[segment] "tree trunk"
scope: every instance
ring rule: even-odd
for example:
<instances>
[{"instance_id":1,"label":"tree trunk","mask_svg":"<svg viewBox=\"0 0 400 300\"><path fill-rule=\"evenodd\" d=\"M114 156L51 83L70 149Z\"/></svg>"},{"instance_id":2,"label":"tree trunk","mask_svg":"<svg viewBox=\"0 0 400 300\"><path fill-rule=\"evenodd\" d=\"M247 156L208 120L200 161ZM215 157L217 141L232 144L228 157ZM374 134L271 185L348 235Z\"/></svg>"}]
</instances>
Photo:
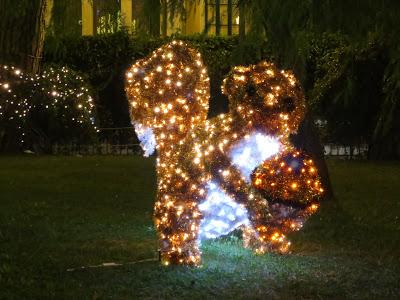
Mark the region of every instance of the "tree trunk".
<instances>
[{"instance_id":1,"label":"tree trunk","mask_svg":"<svg viewBox=\"0 0 400 300\"><path fill-rule=\"evenodd\" d=\"M20 67L25 71L35 73L39 71L40 61L42 56L46 27L46 18L49 0L0 0L0 64L11 64Z\"/></svg>"},{"instance_id":2,"label":"tree trunk","mask_svg":"<svg viewBox=\"0 0 400 300\"><path fill-rule=\"evenodd\" d=\"M40 0L39 6L37 10L36 16L35 33L32 40L32 46L31 55L28 55L27 67L24 69L28 72L34 73L38 73L42 56L45 36L46 26L46 17L48 5L47 0Z\"/></svg>"},{"instance_id":3,"label":"tree trunk","mask_svg":"<svg viewBox=\"0 0 400 300\"><path fill-rule=\"evenodd\" d=\"M312 157L318 170L323 185L325 190L325 195L327 199L333 198L334 194L330 180L329 173L326 163L324 155L324 151L321 143L319 137L317 129L314 124L313 119L310 113L307 113L300 127L297 135L293 137L293 141L296 146L297 147L304 150L308 154Z\"/></svg>"}]
</instances>

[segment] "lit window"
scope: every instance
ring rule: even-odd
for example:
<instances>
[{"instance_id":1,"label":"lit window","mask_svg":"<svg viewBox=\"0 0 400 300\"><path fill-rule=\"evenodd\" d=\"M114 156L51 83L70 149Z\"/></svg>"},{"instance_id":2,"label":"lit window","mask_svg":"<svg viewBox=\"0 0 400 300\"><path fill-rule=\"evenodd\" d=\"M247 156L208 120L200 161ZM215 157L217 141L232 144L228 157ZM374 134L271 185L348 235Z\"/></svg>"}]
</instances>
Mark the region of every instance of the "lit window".
<instances>
[{"instance_id":1,"label":"lit window","mask_svg":"<svg viewBox=\"0 0 400 300\"><path fill-rule=\"evenodd\" d=\"M113 33L118 31L122 28L121 7L121 0L93 0L94 20L95 33L100 34Z\"/></svg>"},{"instance_id":2,"label":"lit window","mask_svg":"<svg viewBox=\"0 0 400 300\"><path fill-rule=\"evenodd\" d=\"M238 0L205 0L205 29L206 33L218 35L226 35L239 34L239 13Z\"/></svg>"}]
</instances>

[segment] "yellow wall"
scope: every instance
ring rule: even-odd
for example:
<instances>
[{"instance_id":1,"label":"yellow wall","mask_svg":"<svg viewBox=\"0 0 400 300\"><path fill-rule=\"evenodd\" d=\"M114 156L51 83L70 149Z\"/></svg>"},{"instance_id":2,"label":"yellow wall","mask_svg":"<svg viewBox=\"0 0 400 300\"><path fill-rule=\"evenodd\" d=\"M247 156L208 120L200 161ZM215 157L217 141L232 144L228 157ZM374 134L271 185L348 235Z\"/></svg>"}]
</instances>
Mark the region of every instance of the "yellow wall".
<instances>
[{"instance_id":1,"label":"yellow wall","mask_svg":"<svg viewBox=\"0 0 400 300\"><path fill-rule=\"evenodd\" d=\"M45 21L45 25L46 27L50 24L52 15L53 1L54 0L47 0L46 5L47 3L46 12Z\"/></svg>"},{"instance_id":2,"label":"yellow wall","mask_svg":"<svg viewBox=\"0 0 400 300\"><path fill-rule=\"evenodd\" d=\"M127 28L129 32L132 28L132 1L135 1L133 0L121 0L121 13L123 21L123 26Z\"/></svg>"},{"instance_id":3,"label":"yellow wall","mask_svg":"<svg viewBox=\"0 0 400 300\"><path fill-rule=\"evenodd\" d=\"M179 32L183 34L187 34L202 33L204 30L205 22L204 17L205 19L204 12L205 8L204 1L190 0L185 0L185 7L187 11L186 16L186 21L183 21L180 16L176 16L172 24L168 18L167 27L167 36ZM160 31L162 32L162 27Z\"/></svg>"},{"instance_id":4,"label":"yellow wall","mask_svg":"<svg viewBox=\"0 0 400 300\"><path fill-rule=\"evenodd\" d=\"M205 8L204 1L185 0L185 5L187 9L186 22L182 22L181 18L178 15L171 24L168 19L167 26L167 35L170 35L179 32L183 34L203 33L205 27L204 12ZM82 35L94 35L94 18L92 2L94 0L82 0ZM121 0L121 13L123 17L123 25L127 27L128 31L132 29L132 1L136 0Z\"/></svg>"},{"instance_id":5,"label":"yellow wall","mask_svg":"<svg viewBox=\"0 0 400 300\"><path fill-rule=\"evenodd\" d=\"M94 33L94 22L93 7L91 1L92 0L82 0L82 35L93 35Z\"/></svg>"},{"instance_id":6,"label":"yellow wall","mask_svg":"<svg viewBox=\"0 0 400 300\"><path fill-rule=\"evenodd\" d=\"M170 21L170 17L168 14L167 25L167 35L170 35L176 33L185 33L185 25L182 21L180 16L174 16L174 19L172 23ZM162 21L161 24L160 32L162 32Z\"/></svg>"},{"instance_id":7,"label":"yellow wall","mask_svg":"<svg viewBox=\"0 0 400 300\"><path fill-rule=\"evenodd\" d=\"M203 33L205 26L205 8L204 1L196 1L186 0L185 4L187 9L186 26L185 34Z\"/></svg>"}]
</instances>

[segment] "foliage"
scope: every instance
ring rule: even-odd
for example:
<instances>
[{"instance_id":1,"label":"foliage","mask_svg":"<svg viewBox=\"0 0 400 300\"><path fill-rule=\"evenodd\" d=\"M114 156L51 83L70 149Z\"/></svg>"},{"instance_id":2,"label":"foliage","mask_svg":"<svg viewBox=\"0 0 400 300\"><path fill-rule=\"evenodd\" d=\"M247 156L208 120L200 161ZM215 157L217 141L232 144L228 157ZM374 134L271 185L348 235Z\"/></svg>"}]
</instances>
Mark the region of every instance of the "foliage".
<instances>
[{"instance_id":1,"label":"foliage","mask_svg":"<svg viewBox=\"0 0 400 300\"><path fill-rule=\"evenodd\" d=\"M227 109L226 99L221 95L220 86L223 77L234 63L231 59L233 52L239 43L237 38L208 37L203 35L185 36L176 36L165 38L152 38L141 36L132 36L123 30L114 34L87 36L77 38L71 37L57 38L48 36L45 47L45 63L55 63L68 66L87 74L91 84L96 90L99 95L97 105L101 127L111 127L126 126L130 125L127 102L124 90L124 74L128 67L136 60L144 57L163 44L175 38L183 39L200 51L210 74L211 91L213 95L211 105L211 116Z\"/></svg>"},{"instance_id":2,"label":"foliage","mask_svg":"<svg viewBox=\"0 0 400 300\"><path fill-rule=\"evenodd\" d=\"M367 43L360 43L354 44L341 34L325 33L312 42L312 46L308 49L309 55L313 59L308 59L308 93L310 104L317 116L327 121L327 129L329 136L327 142L335 142L353 146L361 143L368 144L372 151L385 151L380 153L370 154L370 157L398 157L400 151L390 147L399 145L400 139L396 138L400 123L396 117L400 111L400 106L398 102L397 86L400 82L400 77L392 76L388 77L386 72L395 70L389 67L391 61L388 44L377 36L370 36Z\"/></svg>"},{"instance_id":3,"label":"foliage","mask_svg":"<svg viewBox=\"0 0 400 300\"><path fill-rule=\"evenodd\" d=\"M48 0L22 0L18 1L8 0L0 0L0 64L12 64L34 73L37 73L39 69L39 64L43 48L43 44L45 32L45 21L46 10L48 6Z\"/></svg>"},{"instance_id":4,"label":"foliage","mask_svg":"<svg viewBox=\"0 0 400 300\"><path fill-rule=\"evenodd\" d=\"M17 150L16 148L30 149L35 148L36 151L49 151L50 146L55 143L61 143L74 142L93 139L96 130L94 106L92 97L89 89L79 74L67 68L48 68L39 75L24 74L21 70L6 66L2 66L0 70L0 150L5 151Z\"/></svg>"},{"instance_id":5,"label":"foliage","mask_svg":"<svg viewBox=\"0 0 400 300\"><path fill-rule=\"evenodd\" d=\"M116 71L116 67L120 66L124 67L131 64L135 60L142 58L161 45L173 39L182 39L188 42L201 52L205 60L211 74L215 74L219 72L226 72L232 63L229 60L231 53L238 42L237 38L209 37L203 35L183 36L174 36L166 38L152 38L140 36L130 36L126 31L121 31L114 34L87 36L76 38L63 38L49 37L46 42L45 55L45 62L62 62L82 71L88 74L90 78L99 81L97 85L101 89L109 79L105 74L109 75L109 71ZM54 39L59 43L56 45ZM113 72L111 76L116 75Z\"/></svg>"},{"instance_id":6,"label":"foliage","mask_svg":"<svg viewBox=\"0 0 400 300\"><path fill-rule=\"evenodd\" d=\"M164 268L157 261L129 264L139 260L157 257L156 235L151 220L155 187L154 160L135 157L19 157L0 157L0 188L1 192L0 211L0 298L11 299L74 299L111 298L115 299L162 298L186 299L229 298L263 299L267 297L278 299L348 299L397 299L399 294L399 241L400 219L399 192L400 166L398 162L385 163L328 161L334 185L342 211L323 207L309 222L293 242L294 252L286 257L269 254L256 256L240 247L241 241L233 236L203 244L204 265L200 268ZM119 267L105 267L85 269L68 272L69 268L101 264L106 262L124 263Z\"/></svg>"},{"instance_id":7,"label":"foliage","mask_svg":"<svg viewBox=\"0 0 400 300\"><path fill-rule=\"evenodd\" d=\"M46 35L61 36L80 36L82 31L82 0L53 0L50 23L47 29Z\"/></svg>"},{"instance_id":8,"label":"foliage","mask_svg":"<svg viewBox=\"0 0 400 300\"><path fill-rule=\"evenodd\" d=\"M395 135L400 126L397 116L400 110L399 90L400 76L400 58L399 54L400 40L400 22L396 12L400 10L400 2L395 0L360 0L352 1L340 0L336 1L324 0L299 1L293 0L282 2L278 0L253 0L243 1L239 4L245 6L251 24L249 37L255 39L266 38L276 59L284 66L288 66L294 69L311 91L311 99L316 106L334 107L336 116L340 115L341 119L329 124L331 128L340 127L340 132L334 133L334 138L346 132L345 141L354 143L360 135L372 148L387 149L399 147L400 141ZM377 157L400 156L399 150L394 150L382 155L374 155ZM324 117L328 119L332 111L324 111ZM362 108L355 117L353 113L355 108ZM372 89L376 99L367 93ZM377 110L371 119L371 109ZM370 118L367 129L364 122ZM372 109L367 108L373 100ZM310 73L310 67L316 69ZM374 78L368 78L371 72ZM331 46L326 42L331 39ZM362 99L367 95L367 100Z\"/></svg>"},{"instance_id":9,"label":"foliage","mask_svg":"<svg viewBox=\"0 0 400 300\"><path fill-rule=\"evenodd\" d=\"M383 100L383 83L382 79L387 61L387 54L384 46L375 40L371 40L365 47L354 47L340 35L334 34L324 34L320 40L316 41L310 51L313 58L309 63L308 79L310 87L308 92L311 106L319 117L327 121L327 128L330 135L328 142L333 142L351 145L370 142L373 138L373 134L376 123L377 114Z\"/></svg>"},{"instance_id":10,"label":"foliage","mask_svg":"<svg viewBox=\"0 0 400 300\"><path fill-rule=\"evenodd\" d=\"M231 64L250 64L267 57L278 63L280 67L294 69L298 78L302 79L312 105L321 118L328 119L332 111L322 109L333 106L335 114L342 116L341 120L330 120L328 126L335 131L330 136L337 141L345 133L340 142L357 143L360 139L368 143L378 154L399 146L400 142L396 135L399 129L400 97L400 23L396 13L400 7L400 2L393 0L357 0L349 2L345 0L288 0L283 3L278 0L240 0L239 5L247 11L246 26L249 30L246 39L233 39L229 47L215 51L214 45L220 44L223 38L208 48L215 53L204 56L211 73L212 94L211 116L227 109L226 100L219 91L220 80ZM90 73L90 79L99 93L100 121L105 126L126 126L129 121L125 99L123 93L122 72L133 60L144 56L167 40L158 39L160 28L160 13L167 7L169 23L177 17L185 19L187 11L200 0L191 1L189 6L184 0L143 0L139 20L142 25L136 32L137 36L131 40L124 31L95 37L77 38L79 27L75 25L80 16L80 0L55 0L53 7L53 22L46 43L46 62L61 62ZM3 18L0 40L1 61L21 63L31 51L29 43L31 32L26 29L34 27L34 14L25 13L35 9L39 1L20 1L0 0L0 12L7 11L7 18ZM377 97L373 106L377 113L371 117L369 110L359 111L355 119L352 113L355 107L359 107L371 87ZM207 45L212 40L200 35L193 38L195 44L207 52ZM374 75L374 80L370 80L366 72L358 72L365 67L379 70ZM364 126L367 119L373 119L372 126ZM19 15L32 16L22 22ZM114 8L116 1L109 1L107 5ZM151 40L145 38L149 33L155 38ZM369 87L359 94L362 85ZM81 57L79 52L82 48L86 53ZM74 15L78 18L65 18L66 15ZM26 28L23 30L9 30L9 28ZM395 155L395 149L386 155ZM74 53L70 59L67 53ZM106 49L102 54L100 48Z\"/></svg>"}]
</instances>

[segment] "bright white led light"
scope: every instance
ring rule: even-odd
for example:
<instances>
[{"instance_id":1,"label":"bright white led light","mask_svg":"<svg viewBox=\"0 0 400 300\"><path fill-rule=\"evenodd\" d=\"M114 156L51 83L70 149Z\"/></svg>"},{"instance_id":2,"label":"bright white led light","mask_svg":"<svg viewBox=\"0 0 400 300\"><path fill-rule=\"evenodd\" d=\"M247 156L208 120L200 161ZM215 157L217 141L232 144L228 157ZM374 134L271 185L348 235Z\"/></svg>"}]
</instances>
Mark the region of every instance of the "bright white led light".
<instances>
[{"instance_id":1,"label":"bright white led light","mask_svg":"<svg viewBox=\"0 0 400 300\"><path fill-rule=\"evenodd\" d=\"M241 140L240 142L233 146L229 154L231 159L233 163L240 171L247 181L247 182L251 182L250 176L254 169L267 159L275 155L280 151L281 145L279 138L262 134L258 132L254 132L245 139Z\"/></svg>"},{"instance_id":2,"label":"bright white led light","mask_svg":"<svg viewBox=\"0 0 400 300\"><path fill-rule=\"evenodd\" d=\"M199 239L201 240L215 238L228 234L237 228L242 225L249 225L250 223L248 217L247 211L244 206L237 203L231 198L213 182L210 182L207 186L207 198L199 206L200 211L202 212L203 218L200 227Z\"/></svg>"},{"instance_id":3,"label":"bright white led light","mask_svg":"<svg viewBox=\"0 0 400 300\"><path fill-rule=\"evenodd\" d=\"M140 141L140 145L144 151L144 156L147 157L153 154L155 150L156 146L156 141L155 136L152 129L143 125L139 123L134 123L134 125L135 131Z\"/></svg>"}]
</instances>

